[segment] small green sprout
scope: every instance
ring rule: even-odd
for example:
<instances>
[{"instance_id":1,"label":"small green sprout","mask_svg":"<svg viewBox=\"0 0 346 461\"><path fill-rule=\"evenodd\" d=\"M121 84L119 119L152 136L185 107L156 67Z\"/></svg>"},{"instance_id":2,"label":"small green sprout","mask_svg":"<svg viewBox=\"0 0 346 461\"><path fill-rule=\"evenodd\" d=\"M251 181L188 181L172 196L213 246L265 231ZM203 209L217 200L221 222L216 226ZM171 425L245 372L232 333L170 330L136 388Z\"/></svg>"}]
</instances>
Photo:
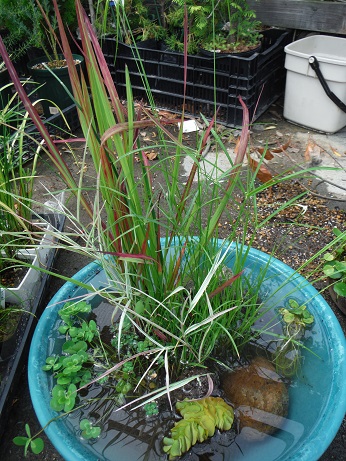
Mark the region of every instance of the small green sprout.
<instances>
[{"instance_id":1,"label":"small green sprout","mask_svg":"<svg viewBox=\"0 0 346 461\"><path fill-rule=\"evenodd\" d=\"M159 413L158 406L156 402L150 402L146 404L145 404L143 408L147 417L154 416L158 414Z\"/></svg>"},{"instance_id":2,"label":"small green sprout","mask_svg":"<svg viewBox=\"0 0 346 461\"><path fill-rule=\"evenodd\" d=\"M46 363L42 368L43 371L58 371L62 366L62 362L61 357L57 356L50 356L46 358Z\"/></svg>"},{"instance_id":3,"label":"small green sprout","mask_svg":"<svg viewBox=\"0 0 346 461\"><path fill-rule=\"evenodd\" d=\"M43 451L44 447L44 442L42 438L33 436L32 438L30 428L28 424L25 424L25 429L27 436L18 436L13 439L13 443L18 446L24 446L24 456L26 457L29 449L31 449L32 453L36 454L40 454Z\"/></svg>"}]
</instances>

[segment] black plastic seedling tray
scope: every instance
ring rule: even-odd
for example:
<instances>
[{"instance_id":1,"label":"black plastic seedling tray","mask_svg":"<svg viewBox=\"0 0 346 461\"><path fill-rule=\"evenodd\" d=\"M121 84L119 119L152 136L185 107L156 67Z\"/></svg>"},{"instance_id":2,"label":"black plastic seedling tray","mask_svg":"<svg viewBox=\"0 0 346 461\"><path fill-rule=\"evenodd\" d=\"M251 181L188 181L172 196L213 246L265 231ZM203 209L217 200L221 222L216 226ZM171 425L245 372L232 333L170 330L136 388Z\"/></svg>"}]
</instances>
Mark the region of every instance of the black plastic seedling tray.
<instances>
[{"instance_id":1,"label":"black plastic seedling tray","mask_svg":"<svg viewBox=\"0 0 346 461\"><path fill-rule=\"evenodd\" d=\"M279 29L264 30L261 50L248 56L213 54L188 55L186 73L187 73L186 90L184 96L184 54L168 51L160 41L150 40L138 43L135 47L117 42L117 39L107 37L102 42L103 50L108 66L121 96L126 96L125 68L129 69L134 98L149 100L148 86L156 106L177 113L183 113L198 116L203 115L208 119L212 118L218 109L217 121L231 127L239 127L242 123L243 110L239 100L239 95L247 105L250 115L250 120L255 120L274 102L284 93L286 73L284 65L285 56L284 47L292 41L292 32Z\"/></svg>"}]
</instances>

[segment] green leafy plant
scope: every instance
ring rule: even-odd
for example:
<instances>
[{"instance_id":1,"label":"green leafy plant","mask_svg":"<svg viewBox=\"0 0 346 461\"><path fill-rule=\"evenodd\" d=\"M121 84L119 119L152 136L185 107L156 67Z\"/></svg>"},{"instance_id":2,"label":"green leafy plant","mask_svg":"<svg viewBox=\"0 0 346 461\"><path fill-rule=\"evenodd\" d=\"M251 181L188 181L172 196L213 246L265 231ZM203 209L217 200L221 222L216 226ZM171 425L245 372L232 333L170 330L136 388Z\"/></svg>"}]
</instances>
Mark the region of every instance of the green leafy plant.
<instances>
[{"instance_id":1,"label":"green leafy plant","mask_svg":"<svg viewBox=\"0 0 346 461\"><path fill-rule=\"evenodd\" d=\"M216 428L223 431L228 430L232 427L234 416L233 409L221 397L208 397L195 401L185 400L176 404L177 409L183 418L175 424L171 431L171 437L164 437L163 442L164 446L163 451L168 454L170 460L175 459L186 452L194 445L198 442L203 442L208 438L213 436Z\"/></svg>"},{"instance_id":2,"label":"green leafy plant","mask_svg":"<svg viewBox=\"0 0 346 461\"><path fill-rule=\"evenodd\" d=\"M274 362L279 373L286 377L291 377L297 374L299 370L301 362L301 355L300 350L302 346L302 341L306 328L308 328L314 323L314 318L305 305L300 305L294 298L289 298L287 302L288 306L279 309L284 331L284 338L281 344L275 352Z\"/></svg>"},{"instance_id":3,"label":"green leafy plant","mask_svg":"<svg viewBox=\"0 0 346 461\"><path fill-rule=\"evenodd\" d=\"M129 0L122 6L121 2L117 2L116 7L108 9L113 18L113 24L116 25L115 35L127 43L133 43L138 40L145 40L150 39L163 40L170 50L184 52L185 34L183 24L187 21L188 34L187 38L187 49L190 54L198 53L202 49L213 51L229 52L242 51L256 47L260 44L261 36L259 29L261 23L256 20L255 12L249 8L246 0L234 0L203 2L199 2L195 0L157 0L153 4L144 2L140 0Z\"/></svg>"},{"instance_id":4,"label":"green leafy plant","mask_svg":"<svg viewBox=\"0 0 346 461\"><path fill-rule=\"evenodd\" d=\"M333 231L336 238L335 244L333 246L333 251L325 253L323 257L325 262L323 267L323 271L326 276L335 281L333 285L333 289L337 295L342 297L346 297L346 233L334 227Z\"/></svg>"},{"instance_id":5,"label":"green leafy plant","mask_svg":"<svg viewBox=\"0 0 346 461\"><path fill-rule=\"evenodd\" d=\"M89 440L87 439L97 438L100 434L102 429L98 426L94 426L88 419L82 419L80 422L80 428L82 432L81 434L83 438Z\"/></svg>"},{"instance_id":6,"label":"green leafy plant","mask_svg":"<svg viewBox=\"0 0 346 461\"><path fill-rule=\"evenodd\" d=\"M67 302L59 312L60 317L63 323L59 326L59 332L65 336L66 340L62 345L61 354L47 357L45 365L41 368L45 371L53 373L57 383L53 388L52 392L51 407L55 410L69 412L75 407L77 394L77 385L81 387L88 383L92 378L91 367L94 363L94 358L88 351L95 337L99 339L99 334L94 320L86 321L82 316L90 312L92 306L84 301L79 302Z\"/></svg>"},{"instance_id":7,"label":"green leafy plant","mask_svg":"<svg viewBox=\"0 0 346 461\"><path fill-rule=\"evenodd\" d=\"M25 429L27 436L19 436L14 438L13 441L16 445L20 446L24 446L24 456L27 456L27 454L30 447L31 451L35 454L38 454L42 452L44 448L44 442L42 438L34 436L34 437L31 436L31 432L30 428L28 424L25 424Z\"/></svg>"},{"instance_id":8,"label":"green leafy plant","mask_svg":"<svg viewBox=\"0 0 346 461\"><path fill-rule=\"evenodd\" d=\"M299 305L296 300L292 299L288 300L289 308L281 308L280 312L284 321L286 325L286 330L292 335L298 330L303 330L306 326L310 325L314 322L314 318L308 310L306 305Z\"/></svg>"},{"instance_id":9,"label":"green leafy plant","mask_svg":"<svg viewBox=\"0 0 346 461\"><path fill-rule=\"evenodd\" d=\"M156 5L145 2L141 0L129 0L124 3L124 14L122 14L121 7L121 2L118 2L116 15L114 15L114 19L117 23L122 25L121 30L117 31L126 43L132 43L133 40L138 41L150 39L156 39L158 40L164 38L166 34L165 25L165 18L163 14L161 14L166 8L165 1L161 1L161 6L157 3ZM110 11L114 13L114 9Z\"/></svg>"},{"instance_id":10,"label":"green leafy plant","mask_svg":"<svg viewBox=\"0 0 346 461\"><path fill-rule=\"evenodd\" d=\"M77 394L77 387L73 384L69 384L68 388L60 385L55 385L52 390L51 408L54 410L59 411L69 412L74 408Z\"/></svg>"},{"instance_id":11,"label":"green leafy plant","mask_svg":"<svg viewBox=\"0 0 346 461\"><path fill-rule=\"evenodd\" d=\"M174 0L171 2L163 2L164 6L161 11L164 11L165 41L169 48L179 51L183 51L184 47L184 31L182 27L185 20L185 12L186 10L188 25L188 51L191 53L196 53L201 49L213 51L229 52L242 51L253 48L259 45L261 37L259 30L260 23L256 19L255 12L249 8L246 0L234 0L203 2L202 3L195 0ZM162 19L162 14L157 16Z\"/></svg>"},{"instance_id":12,"label":"green leafy plant","mask_svg":"<svg viewBox=\"0 0 346 461\"><path fill-rule=\"evenodd\" d=\"M159 414L159 410L156 402L151 402L144 405L143 408L145 412L148 417L157 415Z\"/></svg>"},{"instance_id":13,"label":"green leafy plant","mask_svg":"<svg viewBox=\"0 0 346 461\"><path fill-rule=\"evenodd\" d=\"M7 305L5 306L0 306L0 342L3 342L7 340L12 337L16 330L21 316L25 311L25 310L16 305Z\"/></svg>"},{"instance_id":14,"label":"green leafy plant","mask_svg":"<svg viewBox=\"0 0 346 461\"><path fill-rule=\"evenodd\" d=\"M39 5L42 5L43 13L40 9L36 0L19 0L14 3L9 0L3 0L0 5L0 23L4 32L3 36L6 45L11 54L13 61L16 61L27 53L31 48L41 48L49 62L57 56L56 37L52 34L52 30L56 30L57 26L56 20L52 3L48 0L41 0ZM76 26L76 17L74 4L74 0L59 0L59 8L65 24L73 31ZM52 25L52 29L48 28L44 18L44 14L48 16Z\"/></svg>"},{"instance_id":15,"label":"green leafy plant","mask_svg":"<svg viewBox=\"0 0 346 461\"><path fill-rule=\"evenodd\" d=\"M18 100L18 93L11 93L11 97L3 97L4 104L0 112L0 143L2 151L0 158L0 233L1 237L0 252L0 269L4 269L6 259L9 265L13 265L20 248L36 245L37 240L34 235L32 221L32 198L37 160L39 149L32 156L32 162L30 166L25 165L28 155L25 146L26 135L25 130L30 124L24 108ZM0 89L1 93L6 91L6 86Z\"/></svg>"},{"instance_id":16,"label":"green leafy plant","mask_svg":"<svg viewBox=\"0 0 346 461\"><path fill-rule=\"evenodd\" d=\"M264 184L256 184L256 172L242 167L247 151L249 132L249 115L243 100L244 122L235 158L231 157L214 126L214 120L208 122L194 149L183 144L182 127L176 136L167 126L177 121L160 117L156 111L135 102L132 94L130 73L126 71L127 98L125 107L118 95L95 33L79 0L76 5L87 78L83 71L78 74L56 0L54 6L74 96L88 152L93 161L95 174L93 187L86 183L83 167L76 177L68 167L23 89L1 40L0 50L22 101L45 142L45 152L64 182L68 191L77 197L77 212L73 216L65 206L64 212L69 221L69 231L59 233L59 247L91 257L103 269L106 280L102 288L80 283L87 293L85 298L96 294L109 303L114 311L112 319L116 333L111 351L105 348L91 320L85 317L91 307L76 300L63 306L59 333L66 337L60 357L48 357L43 370L52 371L57 382L53 395L53 408L71 412L78 401L77 391L87 386L85 378L91 371L90 384L111 382L113 400L124 405L146 405L165 395L169 397L171 390L183 386L187 379L179 379L182 371L191 366L204 366L213 352L226 348L236 357L253 336L252 326L264 313L260 292L265 269L254 282L243 269L252 240L259 229L285 205L262 221L257 214L256 200L258 195L277 182L294 178L301 173L290 173ZM155 128L159 142L153 147L158 153L158 161L151 165L140 142L140 132L149 127ZM218 153L229 160L229 168L223 172L217 163L205 161L204 153L209 138L213 139ZM217 239L220 220L225 216L232 222L228 238L220 245ZM185 157L191 160L192 167L184 185L180 180L181 165ZM164 386L151 388L152 370L164 381ZM102 371L97 373L93 366L98 353L103 356L97 361ZM207 426L196 431L204 436L213 431ZM89 222L85 225L80 217L83 210ZM232 271L225 268L228 259L232 258ZM161 182L154 188L154 176L160 176Z\"/></svg>"}]
</instances>

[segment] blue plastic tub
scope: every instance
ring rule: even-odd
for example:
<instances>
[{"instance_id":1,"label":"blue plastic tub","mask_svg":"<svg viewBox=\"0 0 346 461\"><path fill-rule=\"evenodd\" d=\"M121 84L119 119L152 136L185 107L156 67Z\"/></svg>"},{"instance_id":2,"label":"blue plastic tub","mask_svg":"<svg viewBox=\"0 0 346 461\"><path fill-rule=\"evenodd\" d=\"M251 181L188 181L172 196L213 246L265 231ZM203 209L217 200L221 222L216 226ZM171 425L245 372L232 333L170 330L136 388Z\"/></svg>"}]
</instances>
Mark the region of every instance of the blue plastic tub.
<instances>
[{"instance_id":1,"label":"blue plastic tub","mask_svg":"<svg viewBox=\"0 0 346 461\"><path fill-rule=\"evenodd\" d=\"M261 286L262 298L268 300L273 307L281 305L285 297L293 297L301 303L305 303L316 319L309 338L309 345L315 354L305 351L302 373L297 383L290 388L290 409L284 427L264 442L254 444L254 448L239 458L243 461L273 460L278 461L317 461L333 440L340 426L346 411L346 382L345 339L344 334L333 312L323 298L307 280L294 272L291 268L278 260L254 249L250 249L246 262L245 272L248 277L256 279L261 271L266 270L265 278ZM32 341L29 360L29 384L32 401L40 423L43 427L58 414L49 407L51 376L40 370L51 347L50 331L57 320L57 312L65 301L84 292L77 286L69 281L58 291L47 307L38 324ZM62 418L50 423L46 429L47 436L66 461L122 461L126 459L138 459L134 448L128 449L126 442L120 442L103 456L96 453L93 445L76 436L66 422L66 418ZM91 263L75 275L76 280L96 283L104 281L103 271L97 263ZM232 250L227 261L227 266L232 267ZM232 461L237 459L232 456Z\"/></svg>"}]
</instances>

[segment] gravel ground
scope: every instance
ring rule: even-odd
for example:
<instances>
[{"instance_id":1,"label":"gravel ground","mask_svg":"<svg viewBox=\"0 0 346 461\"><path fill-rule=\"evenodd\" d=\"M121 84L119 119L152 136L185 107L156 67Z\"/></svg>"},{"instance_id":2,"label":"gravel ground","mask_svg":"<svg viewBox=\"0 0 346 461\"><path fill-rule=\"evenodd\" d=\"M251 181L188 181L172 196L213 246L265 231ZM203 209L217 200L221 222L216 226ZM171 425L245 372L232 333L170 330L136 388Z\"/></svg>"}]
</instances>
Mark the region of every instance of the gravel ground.
<instances>
[{"instance_id":1,"label":"gravel ground","mask_svg":"<svg viewBox=\"0 0 346 461\"><path fill-rule=\"evenodd\" d=\"M323 183L310 178L301 182L292 182L273 188L270 194L266 193L259 200L259 212L265 218L285 200L310 188L311 192L301 199L298 204L277 215L275 219L270 220L267 225L256 238L253 245L262 250L269 252L276 243L278 257L295 269L331 240L333 226L344 229L346 225L345 218L346 203L341 189L339 195L330 194ZM311 162L311 158L307 158L306 147L310 135L307 131L289 124L281 119L282 106L278 103L259 119L260 124L254 130L251 139L252 150L268 142L274 153L274 159L267 162L267 166L272 172L295 167L300 163ZM26 370L24 370L16 398L13 402L12 410L7 429L0 442L0 459L4 461L18 461L24 459L22 450L12 445L12 438L22 432L24 424L28 421L33 433L40 429L30 402L27 381ZM333 442L319 461L337 460L341 461L346 460L346 419L343 423ZM55 262L55 268L62 274L71 276L88 262L83 258L60 251ZM45 452L36 456L30 454L25 459L43 461L64 461L44 436L46 444ZM59 180L51 175L44 162L41 161L42 183L57 191L61 186ZM323 293L337 317L345 333L346 331L346 317L340 313L328 295ZM61 284L59 280L52 278L46 298L47 303ZM222 136L232 148L234 133L228 130L222 130ZM225 221L220 222L220 235L227 235L231 222ZM66 151L65 155L70 163L76 168L75 160ZM321 281L316 284L317 289L323 288L325 282ZM337 152L341 155L346 155L346 142L342 152ZM284 153L278 146L286 146ZM305 138L300 136L303 131ZM316 269L319 263L314 263ZM36 193L40 193L39 187Z\"/></svg>"}]
</instances>

